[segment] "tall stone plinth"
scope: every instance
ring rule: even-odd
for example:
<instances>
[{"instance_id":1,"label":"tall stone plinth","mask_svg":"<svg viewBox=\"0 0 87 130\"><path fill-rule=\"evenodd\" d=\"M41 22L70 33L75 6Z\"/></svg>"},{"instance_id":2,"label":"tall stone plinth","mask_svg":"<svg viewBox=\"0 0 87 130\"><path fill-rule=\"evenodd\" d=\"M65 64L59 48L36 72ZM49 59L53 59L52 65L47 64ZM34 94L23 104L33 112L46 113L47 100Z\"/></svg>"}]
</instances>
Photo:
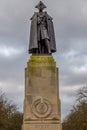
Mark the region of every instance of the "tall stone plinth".
<instances>
[{"instance_id":1,"label":"tall stone plinth","mask_svg":"<svg viewBox=\"0 0 87 130\"><path fill-rule=\"evenodd\" d=\"M54 60L53 57L48 55L49 56L31 56L31 57L27 64L27 68L25 70L25 91L24 108L24 114L22 130L61 130L61 116L60 107L59 90L59 78L58 69Z\"/></svg>"}]
</instances>

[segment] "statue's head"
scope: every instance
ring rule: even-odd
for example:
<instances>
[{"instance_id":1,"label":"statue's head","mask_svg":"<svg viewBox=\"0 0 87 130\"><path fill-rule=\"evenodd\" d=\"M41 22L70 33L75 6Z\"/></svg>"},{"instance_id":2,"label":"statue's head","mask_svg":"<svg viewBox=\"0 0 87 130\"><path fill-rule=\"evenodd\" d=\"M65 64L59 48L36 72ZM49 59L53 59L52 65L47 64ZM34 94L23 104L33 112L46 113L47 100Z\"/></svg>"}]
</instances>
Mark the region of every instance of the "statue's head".
<instances>
[{"instance_id":1,"label":"statue's head","mask_svg":"<svg viewBox=\"0 0 87 130\"><path fill-rule=\"evenodd\" d=\"M35 6L36 9L37 7L40 12L43 11L44 7L45 9L46 7L42 1L41 0L38 4L38 5Z\"/></svg>"}]
</instances>

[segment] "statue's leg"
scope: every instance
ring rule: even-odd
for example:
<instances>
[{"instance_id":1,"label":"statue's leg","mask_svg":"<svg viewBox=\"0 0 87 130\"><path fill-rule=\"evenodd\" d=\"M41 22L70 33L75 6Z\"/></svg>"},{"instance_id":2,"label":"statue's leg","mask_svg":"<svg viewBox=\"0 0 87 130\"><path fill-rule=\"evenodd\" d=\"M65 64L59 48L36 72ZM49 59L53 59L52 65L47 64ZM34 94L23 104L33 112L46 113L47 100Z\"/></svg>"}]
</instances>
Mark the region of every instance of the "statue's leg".
<instances>
[{"instance_id":1,"label":"statue's leg","mask_svg":"<svg viewBox=\"0 0 87 130\"><path fill-rule=\"evenodd\" d=\"M38 50L41 55L41 44L39 40L38 45Z\"/></svg>"},{"instance_id":2,"label":"statue's leg","mask_svg":"<svg viewBox=\"0 0 87 130\"><path fill-rule=\"evenodd\" d=\"M45 39L45 44L49 54L51 54L51 50L50 43L48 39Z\"/></svg>"},{"instance_id":3,"label":"statue's leg","mask_svg":"<svg viewBox=\"0 0 87 130\"><path fill-rule=\"evenodd\" d=\"M42 47L42 54L46 54L45 53L44 41L43 40L41 45Z\"/></svg>"},{"instance_id":4,"label":"statue's leg","mask_svg":"<svg viewBox=\"0 0 87 130\"><path fill-rule=\"evenodd\" d=\"M35 53L38 54L39 52L38 53L38 48L37 48Z\"/></svg>"}]
</instances>

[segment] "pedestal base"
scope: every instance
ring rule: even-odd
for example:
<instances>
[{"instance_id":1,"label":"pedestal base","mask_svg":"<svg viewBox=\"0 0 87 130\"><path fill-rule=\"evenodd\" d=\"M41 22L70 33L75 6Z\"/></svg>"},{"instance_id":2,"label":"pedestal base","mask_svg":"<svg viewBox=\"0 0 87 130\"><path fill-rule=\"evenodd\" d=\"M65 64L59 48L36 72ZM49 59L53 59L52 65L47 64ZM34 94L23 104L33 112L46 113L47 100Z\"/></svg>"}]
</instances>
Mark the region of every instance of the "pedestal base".
<instances>
[{"instance_id":1,"label":"pedestal base","mask_svg":"<svg viewBox=\"0 0 87 130\"><path fill-rule=\"evenodd\" d=\"M27 62L27 67L25 70L25 92L24 109L23 127L23 130L61 130L61 118L59 93L59 87L58 72L58 68L56 68L56 64L52 56L31 56L31 57L28 63Z\"/></svg>"},{"instance_id":2,"label":"pedestal base","mask_svg":"<svg viewBox=\"0 0 87 130\"><path fill-rule=\"evenodd\" d=\"M56 123L52 124L53 123L49 124L49 123L44 124L41 122L37 124L24 124L24 129L22 130L62 130L61 127L61 125L59 124L54 124Z\"/></svg>"}]
</instances>

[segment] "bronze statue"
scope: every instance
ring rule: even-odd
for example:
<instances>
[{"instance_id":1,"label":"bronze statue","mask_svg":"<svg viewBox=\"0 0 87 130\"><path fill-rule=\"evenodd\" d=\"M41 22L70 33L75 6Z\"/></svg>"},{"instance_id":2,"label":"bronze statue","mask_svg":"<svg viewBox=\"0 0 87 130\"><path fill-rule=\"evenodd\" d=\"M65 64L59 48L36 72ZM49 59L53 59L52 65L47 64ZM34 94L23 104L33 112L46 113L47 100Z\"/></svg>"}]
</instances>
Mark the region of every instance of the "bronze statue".
<instances>
[{"instance_id":1,"label":"bronze statue","mask_svg":"<svg viewBox=\"0 0 87 130\"><path fill-rule=\"evenodd\" d=\"M56 52L56 48L55 37L53 24L52 19L53 18L46 13L48 12L43 12L43 9L47 7L42 3L44 2L40 1L38 5L35 7L39 9L39 12L35 12L31 19L31 23L30 38L29 49L29 53L36 54L50 54Z\"/></svg>"}]
</instances>

